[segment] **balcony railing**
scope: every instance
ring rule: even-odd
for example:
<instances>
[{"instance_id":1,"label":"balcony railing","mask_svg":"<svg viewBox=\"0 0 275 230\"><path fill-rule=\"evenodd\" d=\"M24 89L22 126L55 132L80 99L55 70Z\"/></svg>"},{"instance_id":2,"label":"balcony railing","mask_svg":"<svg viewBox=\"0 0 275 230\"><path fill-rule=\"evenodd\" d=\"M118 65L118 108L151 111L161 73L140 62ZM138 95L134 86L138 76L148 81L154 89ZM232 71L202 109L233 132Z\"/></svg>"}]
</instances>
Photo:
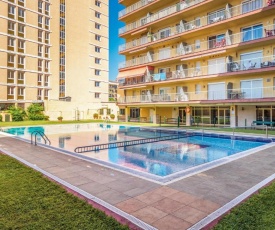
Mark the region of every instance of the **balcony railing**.
<instances>
[{"instance_id":1,"label":"balcony railing","mask_svg":"<svg viewBox=\"0 0 275 230\"><path fill-rule=\"evenodd\" d=\"M119 64L119 68L125 68L133 66L140 65L172 58L181 57L185 55L192 54L203 51L212 50L225 47L227 46L234 45L249 41L256 40L266 37L270 37L275 36L274 24L269 26L263 27L257 32L257 36L248 36L246 32L243 32L230 35L231 31L227 30L223 37L218 37L215 39L209 40L204 42L200 42L196 44L191 44L189 45L185 43L181 43L181 44L174 48L170 48L159 50L159 52L154 54L148 51L147 54L144 54L137 58L126 61Z\"/></svg>"},{"instance_id":2,"label":"balcony railing","mask_svg":"<svg viewBox=\"0 0 275 230\"><path fill-rule=\"evenodd\" d=\"M132 85L166 81L178 79L191 78L205 76L210 75L214 75L226 73L235 73L250 70L265 69L269 67L275 67L275 56L265 56L263 57L259 56L259 57L247 59L238 60L234 60L230 57L227 57L227 59L232 59L219 64L209 65L192 68L186 68L182 67L182 70L178 70L170 72L153 74L134 78L134 77L127 78L123 81L120 82L120 86L128 86Z\"/></svg>"},{"instance_id":3,"label":"balcony railing","mask_svg":"<svg viewBox=\"0 0 275 230\"><path fill-rule=\"evenodd\" d=\"M120 11L118 15L119 15L119 19L120 18L136 10L153 2L157 0L140 0L140 1Z\"/></svg>"},{"instance_id":4,"label":"balcony railing","mask_svg":"<svg viewBox=\"0 0 275 230\"><path fill-rule=\"evenodd\" d=\"M200 18L189 22L182 21L176 26L169 28L165 31L161 31L156 33L151 33L153 34L148 33L148 35L127 43L119 46L119 52L138 46L163 39L179 34L199 28L215 23L234 17L262 8L263 6L262 2L257 1L257 5L253 0L254 4L249 2L250 5L245 5L243 4L232 7L226 5L224 9L215 13Z\"/></svg>"},{"instance_id":5,"label":"balcony railing","mask_svg":"<svg viewBox=\"0 0 275 230\"><path fill-rule=\"evenodd\" d=\"M192 6L200 3L207 0L193 0L188 3L184 2L180 3L176 3L178 4L166 8L149 16L134 22L127 25L126 26L119 29L119 34L122 34L131 30L147 24L162 18L175 13L183 10Z\"/></svg>"},{"instance_id":6,"label":"balcony railing","mask_svg":"<svg viewBox=\"0 0 275 230\"><path fill-rule=\"evenodd\" d=\"M201 101L232 100L256 99L275 98L275 91L273 86L271 87L261 87L241 88L217 90L213 90L192 92L171 93L161 94L152 94L148 93L145 95L132 96L120 97L118 100L118 104L141 103L152 103L161 102L165 103L170 102L184 102Z\"/></svg>"}]
</instances>

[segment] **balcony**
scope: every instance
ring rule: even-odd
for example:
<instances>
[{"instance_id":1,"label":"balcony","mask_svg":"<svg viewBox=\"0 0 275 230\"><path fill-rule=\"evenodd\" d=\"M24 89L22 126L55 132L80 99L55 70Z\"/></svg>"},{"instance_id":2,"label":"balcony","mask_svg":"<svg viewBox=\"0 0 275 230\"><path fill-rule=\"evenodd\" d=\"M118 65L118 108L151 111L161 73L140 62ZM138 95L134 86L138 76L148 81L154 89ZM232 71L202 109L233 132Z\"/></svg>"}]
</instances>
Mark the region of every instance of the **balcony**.
<instances>
[{"instance_id":1,"label":"balcony","mask_svg":"<svg viewBox=\"0 0 275 230\"><path fill-rule=\"evenodd\" d=\"M136 104L140 103L145 104L143 103L153 104L158 103L162 104L171 103L175 103L179 102L181 105L184 101L189 104L193 102L196 103L203 103L205 100L205 103L214 103L218 101L222 101L223 103L235 101L242 101L248 102L255 99L259 100L262 99L274 101L275 99L275 91L273 86L271 87L261 87L237 88L218 90L213 90L193 92L172 93L162 94L152 94L148 93L145 95L132 96L120 97L118 100L118 104Z\"/></svg>"},{"instance_id":2,"label":"balcony","mask_svg":"<svg viewBox=\"0 0 275 230\"><path fill-rule=\"evenodd\" d=\"M168 61L172 59L180 59L185 57L183 56L192 56L197 54L195 53L201 53L204 51L209 51L214 52L215 50L219 50L227 48L234 47L244 44L251 41L260 41L264 38L270 38L275 39L275 32L267 33L267 31L274 31L274 25L270 25L266 27L262 27L260 32L259 32L257 37L253 36L247 36L246 32L237 33L232 35L230 29L225 32L224 36L220 37L212 38L216 36L212 36L211 40L205 41L198 44L190 44L182 43L174 48L161 49L156 53L151 52L149 51L145 54L144 54L137 58L135 58L119 64L119 69L124 68L156 62L164 60Z\"/></svg>"},{"instance_id":3,"label":"balcony","mask_svg":"<svg viewBox=\"0 0 275 230\"><path fill-rule=\"evenodd\" d=\"M139 84L158 83L177 80L183 79L203 77L207 76L211 77L212 76L227 74L225 75L233 75L249 73L250 74L254 72L261 71L274 71L275 67L275 56L267 56L261 57L261 56L254 58L239 60L233 60L231 56L227 57L227 62L224 58L224 63L217 64L213 65L208 65L199 67L191 68L187 68L182 64L182 70L178 70L170 72L164 73L160 73L149 75L145 75L137 77L132 77L121 79L119 79L120 86L131 86Z\"/></svg>"},{"instance_id":4,"label":"balcony","mask_svg":"<svg viewBox=\"0 0 275 230\"><path fill-rule=\"evenodd\" d=\"M202 2L207 1L205 0L193 0L188 3L184 2L180 3L178 3L175 5L168 7L147 17L134 22L127 25L126 26L119 29L119 35L134 29L138 28L147 24L155 21L165 17L181 11L191 7Z\"/></svg>"},{"instance_id":5,"label":"balcony","mask_svg":"<svg viewBox=\"0 0 275 230\"><path fill-rule=\"evenodd\" d=\"M140 8L145 6L157 0L140 0L140 1L120 11L118 15L119 17L120 18L134 11L139 9Z\"/></svg>"},{"instance_id":6,"label":"balcony","mask_svg":"<svg viewBox=\"0 0 275 230\"><path fill-rule=\"evenodd\" d=\"M228 4L227 4L224 9L213 14L205 16L195 20L187 22L183 20L180 21L178 25L167 29L165 33L161 32L153 33L148 32L147 37L143 37L119 46L119 52L122 52L126 50L146 44L166 39L173 36L180 34L181 35L184 33L197 29L216 23L232 18L242 15L249 12L263 8L263 4L256 5L256 4L249 6L248 5L246 11L243 4L232 7ZM126 25L130 28L132 26Z\"/></svg>"}]
</instances>

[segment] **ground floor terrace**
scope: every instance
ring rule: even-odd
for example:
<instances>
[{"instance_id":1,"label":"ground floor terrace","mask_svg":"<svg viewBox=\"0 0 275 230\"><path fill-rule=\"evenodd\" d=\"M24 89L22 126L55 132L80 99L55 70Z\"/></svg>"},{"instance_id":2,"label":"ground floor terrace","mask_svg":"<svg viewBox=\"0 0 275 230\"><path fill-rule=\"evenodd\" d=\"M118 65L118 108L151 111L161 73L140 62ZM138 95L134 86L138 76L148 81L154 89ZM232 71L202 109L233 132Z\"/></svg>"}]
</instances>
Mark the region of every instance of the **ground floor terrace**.
<instances>
[{"instance_id":1,"label":"ground floor terrace","mask_svg":"<svg viewBox=\"0 0 275 230\"><path fill-rule=\"evenodd\" d=\"M242 102L233 101L230 103L220 100L215 103L209 103L203 101L195 103L169 102L165 104L157 102L153 104L149 103L130 103L127 105L119 104L120 110L120 114L118 117L119 121L134 122L146 122L160 124L172 124L182 126L190 126L194 125L201 126L215 126L238 127L249 127L257 122L273 127L275 123L275 102L266 102L263 100L259 100L251 101L242 99Z\"/></svg>"}]
</instances>

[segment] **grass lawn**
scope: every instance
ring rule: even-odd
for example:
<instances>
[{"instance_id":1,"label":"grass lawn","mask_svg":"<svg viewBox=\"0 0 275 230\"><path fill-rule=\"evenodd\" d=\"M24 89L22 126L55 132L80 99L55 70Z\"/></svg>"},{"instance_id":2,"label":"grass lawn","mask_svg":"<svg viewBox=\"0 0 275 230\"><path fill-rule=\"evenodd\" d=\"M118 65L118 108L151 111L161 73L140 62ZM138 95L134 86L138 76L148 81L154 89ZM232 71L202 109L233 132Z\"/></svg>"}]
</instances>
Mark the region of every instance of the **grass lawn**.
<instances>
[{"instance_id":1,"label":"grass lawn","mask_svg":"<svg viewBox=\"0 0 275 230\"><path fill-rule=\"evenodd\" d=\"M260 190L259 194L253 196L244 203L233 209L231 213L224 217L214 228L214 230L275 230L275 182L269 186Z\"/></svg>"},{"instance_id":2,"label":"grass lawn","mask_svg":"<svg viewBox=\"0 0 275 230\"><path fill-rule=\"evenodd\" d=\"M0 154L0 230L11 229L65 229L100 229L104 230L109 229L128 229L128 227L122 225L112 218L107 216L102 212L95 209L84 201L68 193L60 186L50 181L41 174L21 164L7 156Z\"/></svg>"}]
</instances>

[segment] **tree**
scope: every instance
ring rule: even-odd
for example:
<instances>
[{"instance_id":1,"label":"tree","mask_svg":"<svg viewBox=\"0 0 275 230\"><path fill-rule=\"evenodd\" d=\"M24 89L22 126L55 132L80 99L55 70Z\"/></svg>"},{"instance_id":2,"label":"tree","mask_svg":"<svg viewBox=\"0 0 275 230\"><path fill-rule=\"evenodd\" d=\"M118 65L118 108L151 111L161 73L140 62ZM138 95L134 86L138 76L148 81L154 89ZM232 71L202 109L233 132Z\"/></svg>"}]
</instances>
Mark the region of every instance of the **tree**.
<instances>
[{"instance_id":1,"label":"tree","mask_svg":"<svg viewBox=\"0 0 275 230\"><path fill-rule=\"evenodd\" d=\"M31 104L27 109L28 116L29 120L45 120L46 117L43 112L44 110L43 106L40 104Z\"/></svg>"},{"instance_id":2,"label":"tree","mask_svg":"<svg viewBox=\"0 0 275 230\"><path fill-rule=\"evenodd\" d=\"M11 106L8 108L8 112L11 114L13 122L14 121L23 121L26 116L26 112L21 107Z\"/></svg>"}]
</instances>

